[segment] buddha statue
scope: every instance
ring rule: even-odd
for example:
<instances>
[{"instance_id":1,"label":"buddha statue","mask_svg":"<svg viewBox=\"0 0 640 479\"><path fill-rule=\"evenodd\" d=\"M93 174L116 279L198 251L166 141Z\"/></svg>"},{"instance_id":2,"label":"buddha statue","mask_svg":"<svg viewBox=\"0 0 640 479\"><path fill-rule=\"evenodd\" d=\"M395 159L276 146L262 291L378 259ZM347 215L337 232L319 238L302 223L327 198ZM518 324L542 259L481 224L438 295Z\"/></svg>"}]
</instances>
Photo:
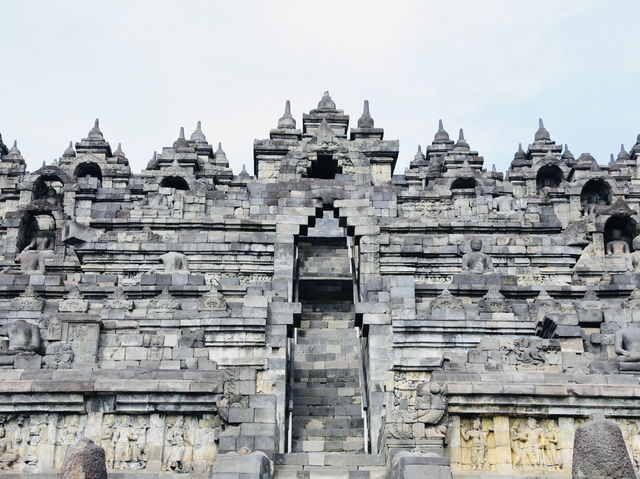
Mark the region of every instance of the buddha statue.
<instances>
[{"instance_id":1,"label":"buddha statue","mask_svg":"<svg viewBox=\"0 0 640 479\"><path fill-rule=\"evenodd\" d=\"M462 271L477 274L481 274L489 272L493 272L493 263L490 256L481 252L482 248L482 241L478 238L473 238L470 245L471 251L463 255L462 260Z\"/></svg>"},{"instance_id":2,"label":"buddha statue","mask_svg":"<svg viewBox=\"0 0 640 479\"><path fill-rule=\"evenodd\" d=\"M616 331L614 338L615 350L616 354L618 354L618 361L625 362L635 362L640 363L640 327L636 326L630 326Z\"/></svg>"},{"instance_id":3,"label":"buddha statue","mask_svg":"<svg viewBox=\"0 0 640 479\"><path fill-rule=\"evenodd\" d=\"M19 320L8 324L1 328L0 329L0 334L7 335L9 340L8 351L11 352L36 352L40 351L41 345L41 338L39 329L37 325L23 320Z\"/></svg>"},{"instance_id":4,"label":"buddha statue","mask_svg":"<svg viewBox=\"0 0 640 479\"><path fill-rule=\"evenodd\" d=\"M594 215L598 207L602 206L606 206L607 203L597 191L592 191L587 193L582 200L583 214L587 216Z\"/></svg>"},{"instance_id":5,"label":"buddha statue","mask_svg":"<svg viewBox=\"0 0 640 479\"><path fill-rule=\"evenodd\" d=\"M510 213L515 211L517 207L517 202L512 196L504 195L496 197L493 201L493 210L500 213Z\"/></svg>"},{"instance_id":6,"label":"buddha statue","mask_svg":"<svg viewBox=\"0 0 640 479\"><path fill-rule=\"evenodd\" d=\"M628 254L630 250L628 243L622 239L622 232L618 229L614 229L612 232L612 240L606 243L605 251L607 255Z\"/></svg>"},{"instance_id":7,"label":"buddha statue","mask_svg":"<svg viewBox=\"0 0 640 479\"><path fill-rule=\"evenodd\" d=\"M41 273L45 273L45 259L54 255L52 240L49 236L39 233L38 233L29 244L16 256L16 260L20 262L20 269L23 274Z\"/></svg>"},{"instance_id":8,"label":"buddha statue","mask_svg":"<svg viewBox=\"0 0 640 479\"><path fill-rule=\"evenodd\" d=\"M164 269L163 273L189 272L189 268L187 256L182 253L176 252L168 252L160 256L163 263Z\"/></svg>"}]
</instances>

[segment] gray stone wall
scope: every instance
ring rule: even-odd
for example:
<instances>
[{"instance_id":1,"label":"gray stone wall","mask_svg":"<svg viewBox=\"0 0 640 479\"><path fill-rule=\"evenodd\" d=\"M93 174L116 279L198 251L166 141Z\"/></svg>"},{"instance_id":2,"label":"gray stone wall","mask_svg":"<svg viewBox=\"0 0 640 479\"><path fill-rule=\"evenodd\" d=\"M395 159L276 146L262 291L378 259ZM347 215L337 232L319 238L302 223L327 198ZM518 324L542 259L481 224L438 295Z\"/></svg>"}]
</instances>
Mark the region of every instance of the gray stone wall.
<instances>
[{"instance_id":1,"label":"gray stone wall","mask_svg":"<svg viewBox=\"0 0 640 479\"><path fill-rule=\"evenodd\" d=\"M640 360L638 223L640 215L639 143L608 164L599 164L587 153L577 157L553 141L542 123L527 149L519 148L506 174L485 169L484 158L470 148L461 130L458 141L451 140L441 124L431 144L417 154L405 172L394 171L400 144L385 138L367 111L349 131L349 118L326 93L317 108L304 115L301 130L288 109L266 139L254 141L254 175L232 172L222 146L211 147L200 127L154 154L144 171L134 174L120 145L113 151L96 123L85 139L69 146L58 160L31 173L17 148L0 147L0 468L10 474L51 474L59 468L66 448L85 435L105 449L108 469L133 477L141 473L208 475L218 454L261 450L273 462L277 476L313 473L315 467L335 467L350 475L388 474L395 454L448 457L454 477L569 476L573 431L596 410L619 422L636 468L640 467L640 410L636 406ZM303 312L301 280L335 288L317 290L318 301L346 286L355 290L350 310L360 343L359 365L362 414L365 421L367 458L324 451L289 454L291 356ZM438 467L449 467L445 458L436 460Z\"/></svg>"}]
</instances>

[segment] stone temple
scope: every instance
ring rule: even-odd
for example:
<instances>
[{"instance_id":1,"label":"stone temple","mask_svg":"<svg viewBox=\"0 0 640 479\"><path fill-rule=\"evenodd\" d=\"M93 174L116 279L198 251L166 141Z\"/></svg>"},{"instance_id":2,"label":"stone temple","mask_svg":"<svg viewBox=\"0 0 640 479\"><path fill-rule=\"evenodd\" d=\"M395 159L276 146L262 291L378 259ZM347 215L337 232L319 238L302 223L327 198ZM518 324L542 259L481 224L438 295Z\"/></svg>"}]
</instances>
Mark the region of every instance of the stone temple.
<instances>
[{"instance_id":1,"label":"stone temple","mask_svg":"<svg viewBox=\"0 0 640 479\"><path fill-rule=\"evenodd\" d=\"M429 477L446 478L571 477L574 431L596 412L619 424L636 472L640 464L640 141L603 166L587 153L577 156L553 141L541 122L528 148L519 147L506 174L489 170L461 133L452 139L441 123L431 144L417 154L405 172L395 172L399 141L385 139L366 106L355 126L326 92L316 107L303 115L300 129L288 106L267 139L254 141L253 174L232 172L223 149L209 144L200 126L153 156L142 173L133 173L120 145L114 151L96 123L85 138L69 146L58 160L30 173L17 146L0 145L0 476L53 479L70 447L86 436L104 449L109 476L117 479L180 477L310 479L327 477L351 479Z\"/></svg>"}]
</instances>

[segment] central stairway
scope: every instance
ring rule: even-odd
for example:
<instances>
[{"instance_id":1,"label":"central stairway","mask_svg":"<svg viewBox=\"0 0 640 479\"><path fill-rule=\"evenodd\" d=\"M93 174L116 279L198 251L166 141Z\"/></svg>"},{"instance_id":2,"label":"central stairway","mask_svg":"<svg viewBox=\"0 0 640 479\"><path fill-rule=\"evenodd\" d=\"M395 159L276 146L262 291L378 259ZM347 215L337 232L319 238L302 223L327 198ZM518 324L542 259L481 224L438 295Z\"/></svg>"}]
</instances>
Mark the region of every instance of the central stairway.
<instances>
[{"instance_id":1,"label":"central stairway","mask_svg":"<svg viewBox=\"0 0 640 479\"><path fill-rule=\"evenodd\" d=\"M353 320L353 305L347 302L307 303L303 305L301 326L298 330L298 336L295 351L292 432L292 452L323 452L360 453L364 451L364 423L362 415L359 375L358 341Z\"/></svg>"}]
</instances>

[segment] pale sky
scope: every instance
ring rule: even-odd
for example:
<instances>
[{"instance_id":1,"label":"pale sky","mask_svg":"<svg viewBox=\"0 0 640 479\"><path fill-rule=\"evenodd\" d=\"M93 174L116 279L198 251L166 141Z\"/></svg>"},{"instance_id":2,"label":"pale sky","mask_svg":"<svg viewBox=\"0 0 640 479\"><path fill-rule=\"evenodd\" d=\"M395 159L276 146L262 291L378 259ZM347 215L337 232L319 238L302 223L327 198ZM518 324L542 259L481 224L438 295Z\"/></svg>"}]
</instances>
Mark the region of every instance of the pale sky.
<instances>
[{"instance_id":1,"label":"pale sky","mask_svg":"<svg viewBox=\"0 0 640 479\"><path fill-rule=\"evenodd\" d=\"M359 119L364 98L369 100L376 126L385 129L385 139L400 139L400 155L395 174L402 174L419 145L431 144L440 117L453 140L461 127L471 147L485 157L485 168L507 169L519 142L530 145L541 116L554 141L568 144L575 156L590 151L600 163L607 163L611 152L617 153L622 142L629 151L640 131L640 2L634 1L364 1L277 2L265 1L46 1L0 0L0 133L9 147L15 138L31 170L60 156L68 143L86 136L96 117L113 150L119 141L137 174L157 150L174 142L182 125L189 136L199 119L210 144L221 142L236 174L245 163L251 173L253 138L266 138L281 116L286 98L292 101L292 113L301 127L302 113L315 108L324 90L329 90L338 107L351 116L351 126Z\"/></svg>"}]
</instances>

